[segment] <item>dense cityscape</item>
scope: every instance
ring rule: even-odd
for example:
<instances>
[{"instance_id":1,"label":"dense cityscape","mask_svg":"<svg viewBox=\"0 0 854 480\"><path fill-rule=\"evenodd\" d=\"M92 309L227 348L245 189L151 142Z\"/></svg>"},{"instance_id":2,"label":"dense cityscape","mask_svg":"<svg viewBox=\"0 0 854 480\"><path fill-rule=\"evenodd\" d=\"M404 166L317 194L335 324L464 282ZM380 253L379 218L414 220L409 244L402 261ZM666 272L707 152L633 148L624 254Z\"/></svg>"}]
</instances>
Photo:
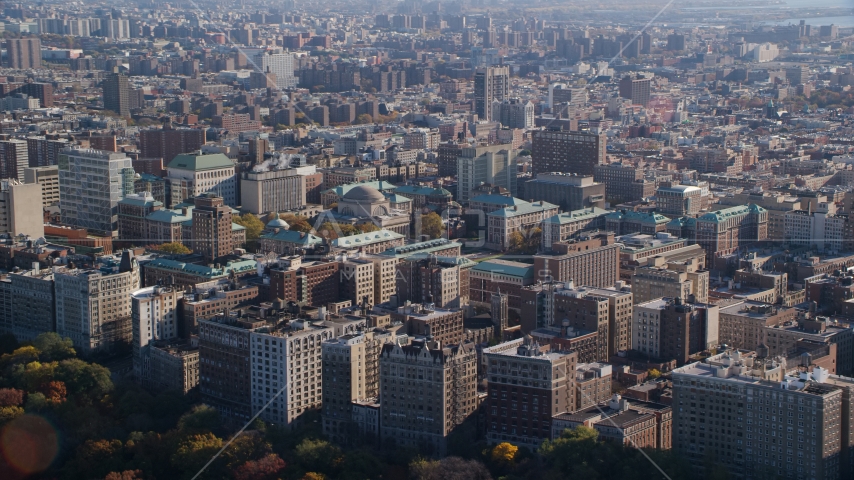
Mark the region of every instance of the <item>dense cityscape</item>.
<instances>
[{"instance_id":1,"label":"dense cityscape","mask_svg":"<svg viewBox=\"0 0 854 480\"><path fill-rule=\"evenodd\" d=\"M118 0L114 2L0 1L0 477L7 479L232 479L244 480L399 479L854 479L854 5L841 0L575 2L482 0L425 1Z\"/></svg>"}]
</instances>

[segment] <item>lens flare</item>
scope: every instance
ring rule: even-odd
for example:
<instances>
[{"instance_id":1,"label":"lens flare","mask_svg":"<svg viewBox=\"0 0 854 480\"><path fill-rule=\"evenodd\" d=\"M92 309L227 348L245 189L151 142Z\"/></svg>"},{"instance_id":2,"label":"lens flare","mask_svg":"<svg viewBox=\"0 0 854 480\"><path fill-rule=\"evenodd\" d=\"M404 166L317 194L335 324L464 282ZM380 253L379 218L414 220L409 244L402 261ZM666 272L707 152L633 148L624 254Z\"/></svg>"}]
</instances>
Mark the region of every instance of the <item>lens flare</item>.
<instances>
[{"instance_id":1,"label":"lens flare","mask_svg":"<svg viewBox=\"0 0 854 480\"><path fill-rule=\"evenodd\" d=\"M47 420L40 416L25 414L8 423L0 434L0 448L7 462L22 473L31 474L44 471L51 465L58 452L58 432Z\"/></svg>"}]
</instances>

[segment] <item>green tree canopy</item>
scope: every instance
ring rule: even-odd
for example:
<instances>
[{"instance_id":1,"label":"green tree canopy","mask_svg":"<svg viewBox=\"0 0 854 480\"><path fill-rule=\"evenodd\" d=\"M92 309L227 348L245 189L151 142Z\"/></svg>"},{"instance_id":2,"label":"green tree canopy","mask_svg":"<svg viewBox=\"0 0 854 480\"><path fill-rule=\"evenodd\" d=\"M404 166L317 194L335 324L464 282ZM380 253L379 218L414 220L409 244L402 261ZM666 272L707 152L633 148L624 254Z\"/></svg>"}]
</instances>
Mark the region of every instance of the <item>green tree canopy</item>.
<instances>
[{"instance_id":1,"label":"green tree canopy","mask_svg":"<svg viewBox=\"0 0 854 480\"><path fill-rule=\"evenodd\" d=\"M435 211L423 216L421 220L421 224L422 234L429 235L431 239L440 238L444 232L444 225L440 216Z\"/></svg>"}]
</instances>

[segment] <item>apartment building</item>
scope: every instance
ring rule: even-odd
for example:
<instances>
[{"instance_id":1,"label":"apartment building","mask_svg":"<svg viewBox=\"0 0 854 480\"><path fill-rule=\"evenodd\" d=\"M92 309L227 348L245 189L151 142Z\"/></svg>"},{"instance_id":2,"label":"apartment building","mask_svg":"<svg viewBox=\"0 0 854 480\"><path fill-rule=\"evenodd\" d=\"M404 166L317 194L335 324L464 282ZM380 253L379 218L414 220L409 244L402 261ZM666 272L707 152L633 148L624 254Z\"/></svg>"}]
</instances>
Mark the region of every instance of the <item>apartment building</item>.
<instances>
[{"instance_id":1,"label":"apartment building","mask_svg":"<svg viewBox=\"0 0 854 480\"><path fill-rule=\"evenodd\" d=\"M335 337L334 329L320 322L300 321L291 321L286 327L263 327L254 329L250 332L251 410L253 415L261 411L261 418L271 423L286 426L291 426L297 418L308 410L320 408L322 400L322 344Z\"/></svg>"},{"instance_id":2,"label":"apartment building","mask_svg":"<svg viewBox=\"0 0 854 480\"><path fill-rule=\"evenodd\" d=\"M608 401L574 412L569 412L558 415L553 421L552 439L557 439L567 429L572 429L582 425L597 430L599 439L617 443L628 447L666 450L670 449L672 440L673 410L671 406L631 399L615 394Z\"/></svg>"},{"instance_id":3,"label":"apartment building","mask_svg":"<svg viewBox=\"0 0 854 480\"><path fill-rule=\"evenodd\" d=\"M698 260L694 258L684 262L672 262L664 264L666 258L658 257L648 258L648 265L635 268L631 279L635 303L640 303L662 297L689 299L693 297L693 302L704 303L708 301L709 279L709 272L700 269Z\"/></svg>"},{"instance_id":4,"label":"apartment building","mask_svg":"<svg viewBox=\"0 0 854 480\"><path fill-rule=\"evenodd\" d=\"M634 201L653 196L655 192L656 182L644 179L645 173L643 168L631 164L617 163L598 165L594 166L594 182L604 184L606 198L613 204Z\"/></svg>"},{"instance_id":5,"label":"apartment building","mask_svg":"<svg viewBox=\"0 0 854 480\"><path fill-rule=\"evenodd\" d=\"M845 399L850 395L850 386L842 386L846 381L831 376L821 367L799 372L776 359L755 357L735 349L676 369L672 372L673 384L673 436L674 448L689 459L699 474L703 473L706 459L711 459L725 468L732 478L754 478L761 475L769 475L778 478L839 478L843 439L848 439L851 412Z\"/></svg>"},{"instance_id":6,"label":"apartment building","mask_svg":"<svg viewBox=\"0 0 854 480\"><path fill-rule=\"evenodd\" d=\"M477 357L473 342L445 346L429 337L424 339L415 339L409 345L384 344L379 362L380 372L381 437L383 442L406 448L416 448L428 455L447 455L447 436L477 409L476 389L477 367Z\"/></svg>"},{"instance_id":7,"label":"apartment building","mask_svg":"<svg viewBox=\"0 0 854 480\"><path fill-rule=\"evenodd\" d=\"M635 305L632 326L632 349L651 358L666 361L675 360L679 366L687 363L690 356L718 345L719 341L720 309L715 305L688 303L678 298L660 298Z\"/></svg>"},{"instance_id":8,"label":"apartment building","mask_svg":"<svg viewBox=\"0 0 854 480\"><path fill-rule=\"evenodd\" d=\"M13 271L4 277L0 279L0 304L3 308L0 312L0 331L13 334L19 342L30 341L42 333L56 331L56 311L54 279L54 269L41 269L39 262L33 262L32 268L23 270Z\"/></svg>"},{"instance_id":9,"label":"apartment building","mask_svg":"<svg viewBox=\"0 0 854 480\"><path fill-rule=\"evenodd\" d=\"M360 305L364 301L368 303L373 303L375 297L374 292L375 283L374 274L375 267L373 262L367 259L358 258L350 259L345 257L340 263L339 273L340 277L341 287L339 291L342 297L348 299L355 305Z\"/></svg>"},{"instance_id":10,"label":"apartment building","mask_svg":"<svg viewBox=\"0 0 854 480\"><path fill-rule=\"evenodd\" d=\"M102 257L100 265L96 268L70 269L54 274L56 309L56 331L62 338L69 337L78 351L88 354L100 350L107 350L120 343L132 341L132 310L131 293L140 288L139 267L136 260L129 251L123 251L120 261L114 257Z\"/></svg>"},{"instance_id":11,"label":"apartment building","mask_svg":"<svg viewBox=\"0 0 854 480\"><path fill-rule=\"evenodd\" d=\"M149 384L153 390L172 391L179 391L185 394L199 385L199 371L200 357L198 345L180 341L175 342L153 342L150 346L150 373Z\"/></svg>"},{"instance_id":12,"label":"apartment building","mask_svg":"<svg viewBox=\"0 0 854 480\"><path fill-rule=\"evenodd\" d=\"M555 172L539 173L534 179L526 181L522 190L525 194L519 193L524 198L534 198L557 205L563 211L569 211L587 208L605 208L606 189L605 185L595 181L593 176L584 176L573 173Z\"/></svg>"},{"instance_id":13,"label":"apartment building","mask_svg":"<svg viewBox=\"0 0 854 480\"><path fill-rule=\"evenodd\" d=\"M575 404L576 410L582 409L608 401L611 397L612 391L612 379L613 369L611 365L604 363L593 362L591 363L580 363L576 365L576 379L575 383L576 389L575 395L576 397Z\"/></svg>"},{"instance_id":14,"label":"apartment building","mask_svg":"<svg viewBox=\"0 0 854 480\"><path fill-rule=\"evenodd\" d=\"M461 308L469 304L470 279L469 270L477 264L464 257L455 257L414 255L404 259L397 264L396 291L399 301L403 302L410 301L416 303L426 302L430 298L434 304L441 308Z\"/></svg>"},{"instance_id":15,"label":"apartment building","mask_svg":"<svg viewBox=\"0 0 854 480\"><path fill-rule=\"evenodd\" d=\"M323 429L325 434L335 441L343 443L354 442L375 442L379 440L379 431L372 428L366 428L369 422L359 421L365 405L374 404L379 398L379 359L383 345L394 342L396 337L393 332L375 328L356 334L350 334L328 340L322 344L323 380L322 400L323 410Z\"/></svg>"},{"instance_id":16,"label":"apartment building","mask_svg":"<svg viewBox=\"0 0 854 480\"><path fill-rule=\"evenodd\" d=\"M779 325L794 320L797 314L797 310L790 308L782 308L759 302L746 301L744 302L727 306L720 309L719 343L738 349L754 350L765 341L765 327Z\"/></svg>"},{"instance_id":17,"label":"apartment building","mask_svg":"<svg viewBox=\"0 0 854 480\"><path fill-rule=\"evenodd\" d=\"M137 290L131 293L131 308L133 363L134 374L138 382L145 386L152 386L151 351L151 345L157 341L166 342L177 340L181 331L179 318L181 310L179 302L183 299L183 290L170 287L153 286Z\"/></svg>"},{"instance_id":18,"label":"apartment building","mask_svg":"<svg viewBox=\"0 0 854 480\"><path fill-rule=\"evenodd\" d=\"M549 325L562 325L566 319L571 329L597 332L597 349L596 360L606 362L609 356L628 349L630 342L630 327L632 315L632 291L614 288L576 287L571 280L563 284L550 285L545 291L550 298L546 301L546 314L551 320Z\"/></svg>"},{"instance_id":19,"label":"apartment building","mask_svg":"<svg viewBox=\"0 0 854 480\"><path fill-rule=\"evenodd\" d=\"M527 336L523 342L513 341L520 344L514 348L504 348L500 345L485 350L483 354L487 370L487 388L488 396L486 408L487 443L495 444L506 441L519 446L523 446L536 450L542 442L550 437L553 417L560 413L576 410L576 400L575 377L577 358L576 352L560 353L550 352L548 346L541 346Z\"/></svg>"},{"instance_id":20,"label":"apartment building","mask_svg":"<svg viewBox=\"0 0 854 480\"><path fill-rule=\"evenodd\" d=\"M594 175L595 166L605 164L606 154L606 135L583 131L542 130L533 132L532 147L532 175L551 172L571 172L580 175Z\"/></svg>"}]
</instances>

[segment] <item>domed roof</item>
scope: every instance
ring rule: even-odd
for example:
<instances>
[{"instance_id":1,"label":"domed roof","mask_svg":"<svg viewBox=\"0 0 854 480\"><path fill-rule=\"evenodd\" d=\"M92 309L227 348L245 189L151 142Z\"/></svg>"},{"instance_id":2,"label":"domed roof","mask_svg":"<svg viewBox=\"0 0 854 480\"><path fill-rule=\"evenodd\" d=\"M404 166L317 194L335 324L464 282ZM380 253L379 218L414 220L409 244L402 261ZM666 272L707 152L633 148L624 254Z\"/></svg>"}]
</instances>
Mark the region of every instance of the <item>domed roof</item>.
<instances>
[{"instance_id":1,"label":"domed roof","mask_svg":"<svg viewBox=\"0 0 854 480\"><path fill-rule=\"evenodd\" d=\"M377 189L366 185L358 185L347 192L343 198L347 200L359 202L380 202L385 200L385 196Z\"/></svg>"},{"instance_id":2,"label":"domed roof","mask_svg":"<svg viewBox=\"0 0 854 480\"><path fill-rule=\"evenodd\" d=\"M269 228L289 229L289 224L285 221L280 218L275 218L266 224L266 227Z\"/></svg>"}]
</instances>

